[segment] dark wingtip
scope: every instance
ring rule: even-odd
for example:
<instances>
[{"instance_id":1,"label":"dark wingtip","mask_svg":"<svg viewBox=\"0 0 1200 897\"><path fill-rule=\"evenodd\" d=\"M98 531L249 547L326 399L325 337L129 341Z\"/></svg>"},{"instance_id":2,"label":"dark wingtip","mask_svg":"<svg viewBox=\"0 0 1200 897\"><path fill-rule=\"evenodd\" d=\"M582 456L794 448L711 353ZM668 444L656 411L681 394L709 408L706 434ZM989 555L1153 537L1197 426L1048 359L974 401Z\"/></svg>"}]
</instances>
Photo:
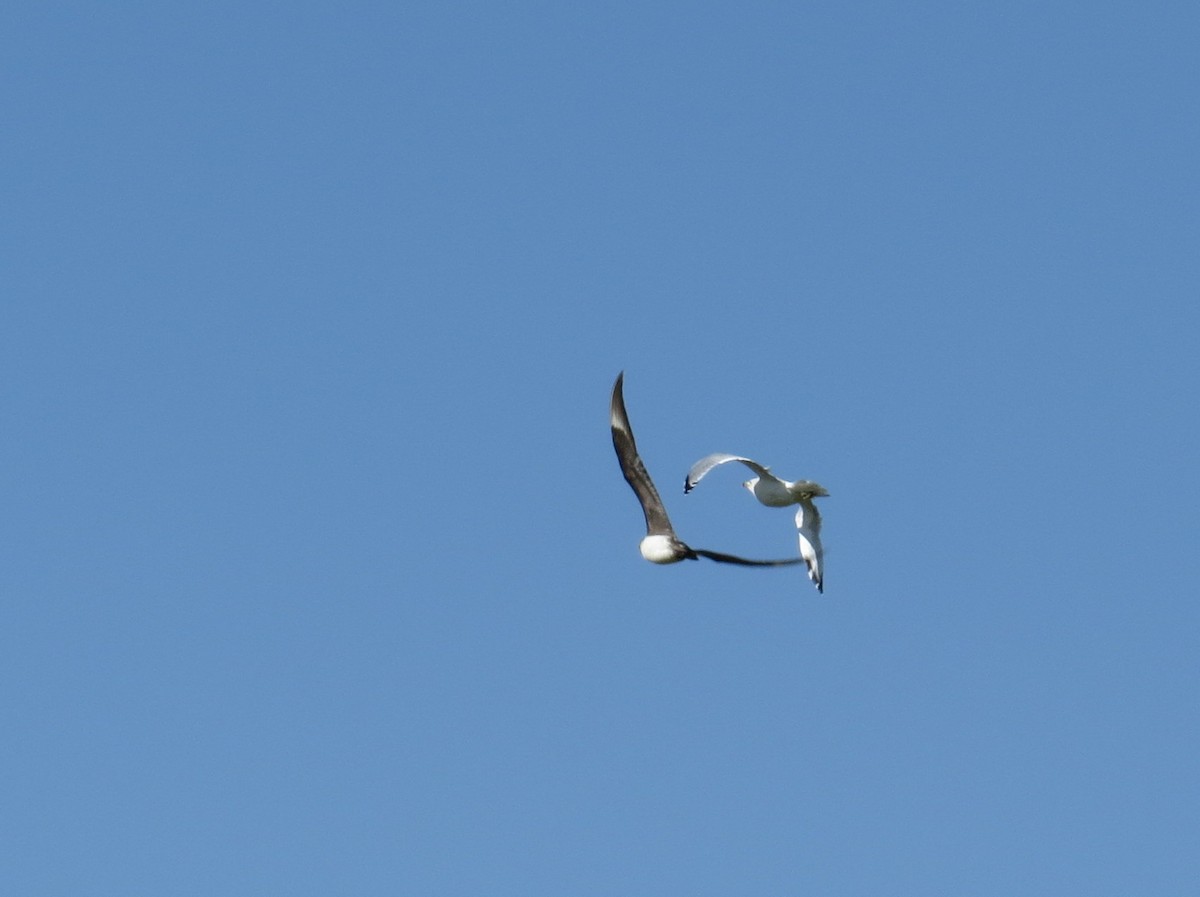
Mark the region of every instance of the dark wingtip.
<instances>
[{"instance_id":1,"label":"dark wingtip","mask_svg":"<svg viewBox=\"0 0 1200 897\"><path fill-rule=\"evenodd\" d=\"M614 406L619 402L623 407L624 402L623 397L623 381L624 371L622 370L618 375L614 383L612 390L611 405Z\"/></svg>"}]
</instances>

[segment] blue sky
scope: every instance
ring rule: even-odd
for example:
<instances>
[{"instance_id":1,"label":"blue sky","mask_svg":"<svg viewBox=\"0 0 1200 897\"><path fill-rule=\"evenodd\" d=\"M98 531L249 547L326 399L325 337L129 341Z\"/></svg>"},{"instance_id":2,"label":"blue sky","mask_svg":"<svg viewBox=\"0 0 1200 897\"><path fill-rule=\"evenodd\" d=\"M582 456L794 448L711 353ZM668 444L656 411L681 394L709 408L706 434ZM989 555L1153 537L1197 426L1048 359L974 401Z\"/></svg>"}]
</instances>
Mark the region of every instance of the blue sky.
<instances>
[{"instance_id":1,"label":"blue sky","mask_svg":"<svg viewBox=\"0 0 1200 897\"><path fill-rule=\"evenodd\" d=\"M444 3L138 4L10 3L0 23L5 82L0 340L2 821L0 880L8 894L58 895L1181 894L1200 881L1197 558L1200 215L1199 15L1191 3L506 4ZM681 535L695 546L762 557L795 552L792 514L757 506L726 467L685 498L681 479L693 460L713 450L742 453L825 486L826 592L819 596L798 569L744 570L698 561L659 569L638 557L642 518L614 460L607 422L608 391L623 368L632 425Z\"/></svg>"}]
</instances>

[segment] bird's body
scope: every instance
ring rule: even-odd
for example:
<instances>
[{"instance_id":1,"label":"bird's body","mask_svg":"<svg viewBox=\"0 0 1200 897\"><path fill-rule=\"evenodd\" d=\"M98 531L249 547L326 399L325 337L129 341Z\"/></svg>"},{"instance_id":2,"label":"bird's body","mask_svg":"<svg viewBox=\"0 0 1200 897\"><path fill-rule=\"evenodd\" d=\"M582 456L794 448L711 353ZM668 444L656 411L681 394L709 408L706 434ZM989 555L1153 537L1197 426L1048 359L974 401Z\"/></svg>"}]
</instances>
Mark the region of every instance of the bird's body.
<instances>
[{"instance_id":1,"label":"bird's body","mask_svg":"<svg viewBox=\"0 0 1200 897\"><path fill-rule=\"evenodd\" d=\"M828 491L817 483L805 480L787 481L774 476L767 467L745 457L724 453L713 453L695 463L685 479L685 493L690 492L710 470L729 462L740 462L758 475L741 484L762 504L769 507L784 507L799 505L795 518L800 554L806 565L809 577L820 592L823 592L823 549L820 538L821 516L812 499L829 495Z\"/></svg>"},{"instance_id":2,"label":"bird's body","mask_svg":"<svg viewBox=\"0 0 1200 897\"><path fill-rule=\"evenodd\" d=\"M779 566L798 563L799 559L757 561L705 550L692 548L676 536L660 496L638 453L623 399L623 371L615 381L610 404L610 424L614 446L623 475L635 493L643 510L647 531L639 546L642 557L655 564L671 564L687 559L707 558L715 561L750 566Z\"/></svg>"},{"instance_id":3,"label":"bird's body","mask_svg":"<svg viewBox=\"0 0 1200 897\"><path fill-rule=\"evenodd\" d=\"M793 504L797 500L788 487L792 485L771 476L755 477L743 484L759 502L768 507L785 507Z\"/></svg>"}]
</instances>

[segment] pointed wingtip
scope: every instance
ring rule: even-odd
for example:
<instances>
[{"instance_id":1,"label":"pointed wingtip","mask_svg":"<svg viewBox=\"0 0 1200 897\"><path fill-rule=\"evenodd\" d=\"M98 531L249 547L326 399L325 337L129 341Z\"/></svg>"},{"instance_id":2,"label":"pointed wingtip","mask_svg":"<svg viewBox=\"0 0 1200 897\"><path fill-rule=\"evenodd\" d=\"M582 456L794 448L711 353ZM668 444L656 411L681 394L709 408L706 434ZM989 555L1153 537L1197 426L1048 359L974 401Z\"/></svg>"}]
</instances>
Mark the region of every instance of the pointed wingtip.
<instances>
[{"instance_id":1,"label":"pointed wingtip","mask_svg":"<svg viewBox=\"0 0 1200 897\"><path fill-rule=\"evenodd\" d=\"M612 407L620 403L623 407L623 381L624 371L622 370L617 376L612 389L611 402Z\"/></svg>"},{"instance_id":2,"label":"pointed wingtip","mask_svg":"<svg viewBox=\"0 0 1200 897\"><path fill-rule=\"evenodd\" d=\"M624 418L623 406L624 408L623 391L623 370L618 375L614 383L611 394L610 403L610 412L614 420L619 415Z\"/></svg>"}]
</instances>

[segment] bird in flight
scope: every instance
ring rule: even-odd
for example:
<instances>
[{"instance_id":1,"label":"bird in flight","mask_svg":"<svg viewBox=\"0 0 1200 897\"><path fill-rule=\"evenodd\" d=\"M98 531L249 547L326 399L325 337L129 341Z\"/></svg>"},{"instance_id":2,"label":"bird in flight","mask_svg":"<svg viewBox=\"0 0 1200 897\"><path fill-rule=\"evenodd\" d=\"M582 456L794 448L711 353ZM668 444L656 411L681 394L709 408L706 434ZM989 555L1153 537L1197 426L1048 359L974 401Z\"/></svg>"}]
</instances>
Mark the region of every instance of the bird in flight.
<instances>
[{"instance_id":1,"label":"bird in flight","mask_svg":"<svg viewBox=\"0 0 1200 897\"><path fill-rule=\"evenodd\" d=\"M742 484L762 504L769 507L783 507L799 505L795 518L798 536L800 554L807 567L808 575L819 592L823 593L823 549L820 538L821 516L812 499L830 495L825 488L814 482L803 480L793 482L780 479L772 474L768 468L751 459L726 453L714 453L703 458L695 463L685 478L685 493L689 493L709 471L720 465L730 462L740 462L758 475Z\"/></svg>"},{"instance_id":2,"label":"bird in flight","mask_svg":"<svg viewBox=\"0 0 1200 897\"><path fill-rule=\"evenodd\" d=\"M800 558L780 560L751 560L727 554L692 548L677 537L658 492L638 453L623 399L623 371L615 381L610 404L610 422L614 447L623 474L638 498L645 517L647 533L640 543L640 552L647 561L659 564L669 564L688 559L706 558L719 562L750 566L784 566L800 562Z\"/></svg>"}]
</instances>

